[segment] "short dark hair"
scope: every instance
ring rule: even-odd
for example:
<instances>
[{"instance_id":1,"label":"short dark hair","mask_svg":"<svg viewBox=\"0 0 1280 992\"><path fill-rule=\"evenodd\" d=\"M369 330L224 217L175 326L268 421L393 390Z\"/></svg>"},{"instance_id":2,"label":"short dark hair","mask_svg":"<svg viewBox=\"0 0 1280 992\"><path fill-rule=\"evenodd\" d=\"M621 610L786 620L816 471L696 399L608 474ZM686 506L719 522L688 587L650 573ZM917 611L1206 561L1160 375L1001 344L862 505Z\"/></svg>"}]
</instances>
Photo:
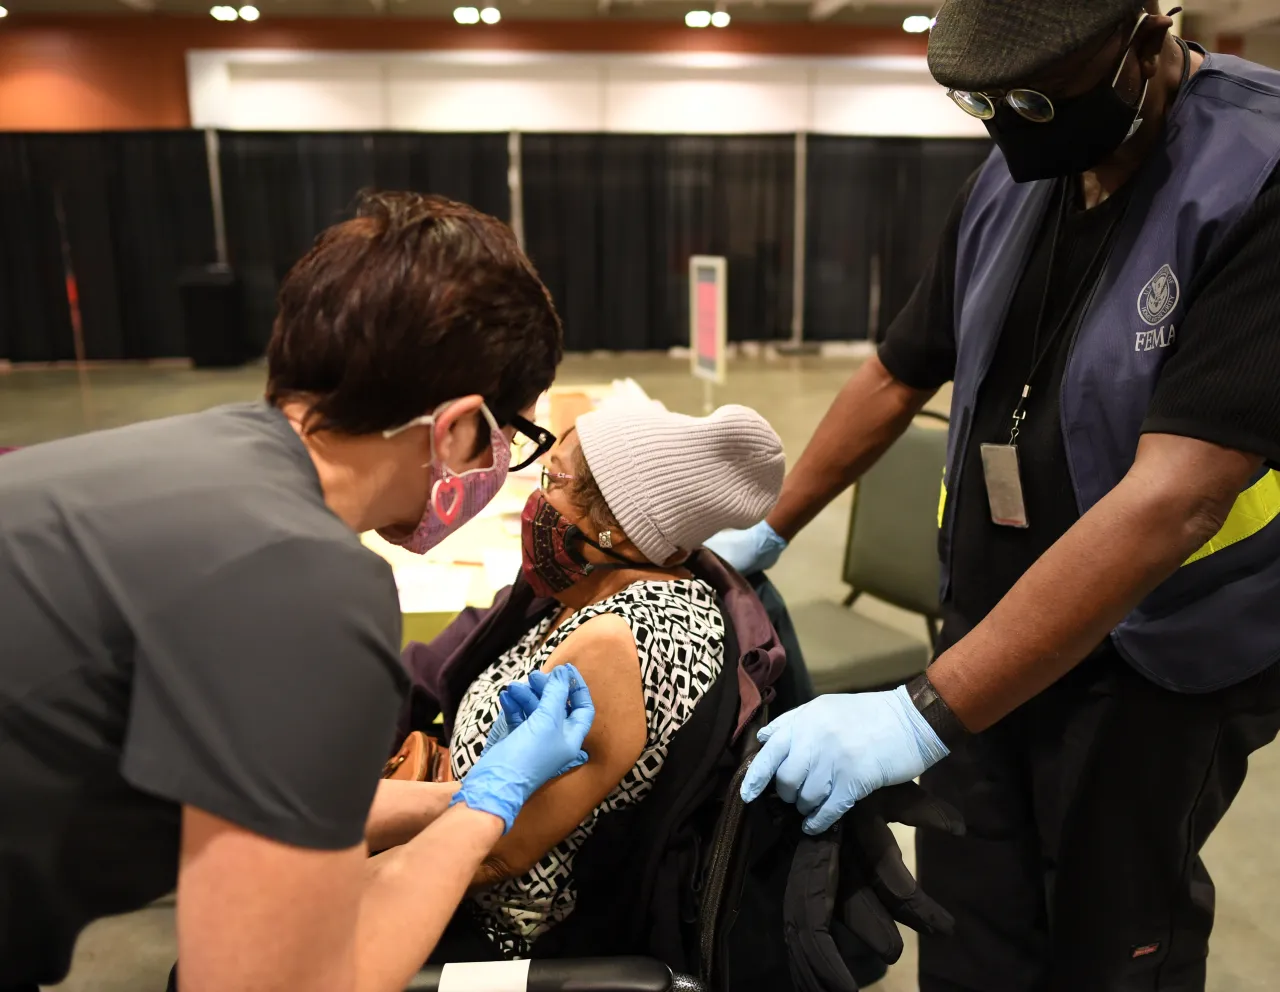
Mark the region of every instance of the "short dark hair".
<instances>
[{"instance_id":1,"label":"short dark hair","mask_svg":"<svg viewBox=\"0 0 1280 992\"><path fill-rule=\"evenodd\" d=\"M501 426L532 404L551 383L563 353L563 328L548 292L507 225L471 207L439 196L389 192L362 194L355 218L328 228L282 281L277 318L268 348L268 400L276 405L305 396L311 403L305 429L362 435L397 427L458 396L482 395Z\"/></svg>"}]
</instances>

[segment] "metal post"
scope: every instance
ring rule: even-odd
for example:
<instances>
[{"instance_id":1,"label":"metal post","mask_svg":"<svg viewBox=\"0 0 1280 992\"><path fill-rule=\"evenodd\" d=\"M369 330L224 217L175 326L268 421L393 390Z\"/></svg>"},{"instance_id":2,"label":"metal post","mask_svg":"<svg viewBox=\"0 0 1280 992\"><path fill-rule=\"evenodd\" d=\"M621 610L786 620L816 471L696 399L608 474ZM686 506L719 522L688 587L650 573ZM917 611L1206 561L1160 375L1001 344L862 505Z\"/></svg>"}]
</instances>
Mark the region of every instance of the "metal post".
<instances>
[{"instance_id":1,"label":"metal post","mask_svg":"<svg viewBox=\"0 0 1280 992\"><path fill-rule=\"evenodd\" d=\"M807 253L807 132L798 132L795 136L794 171L793 240L793 302L790 340L778 346L779 353L792 355L816 353L818 349L816 345L806 344L804 340L805 288Z\"/></svg>"},{"instance_id":2,"label":"metal post","mask_svg":"<svg viewBox=\"0 0 1280 992\"><path fill-rule=\"evenodd\" d=\"M522 151L521 132L513 130L509 133L508 146L509 165L508 177L511 219L510 225L520 248L525 250L525 239L522 182Z\"/></svg>"},{"instance_id":3,"label":"metal post","mask_svg":"<svg viewBox=\"0 0 1280 992\"><path fill-rule=\"evenodd\" d=\"M867 340L873 344L878 343L880 335L880 322L882 287L881 282L881 255L877 252L870 257L869 264L869 276Z\"/></svg>"},{"instance_id":4,"label":"metal post","mask_svg":"<svg viewBox=\"0 0 1280 992\"><path fill-rule=\"evenodd\" d=\"M87 365L87 353L84 339L82 313L79 300L78 285L70 243L69 227L61 187L54 187L55 220L58 228L64 273L64 282L73 339L73 345L83 417L86 428L91 429L96 426Z\"/></svg>"},{"instance_id":5,"label":"metal post","mask_svg":"<svg viewBox=\"0 0 1280 992\"><path fill-rule=\"evenodd\" d=\"M219 139L217 131L211 128L205 130L205 138L214 231L216 261L221 266L229 266L229 261L220 160Z\"/></svg>"}]
</instances>

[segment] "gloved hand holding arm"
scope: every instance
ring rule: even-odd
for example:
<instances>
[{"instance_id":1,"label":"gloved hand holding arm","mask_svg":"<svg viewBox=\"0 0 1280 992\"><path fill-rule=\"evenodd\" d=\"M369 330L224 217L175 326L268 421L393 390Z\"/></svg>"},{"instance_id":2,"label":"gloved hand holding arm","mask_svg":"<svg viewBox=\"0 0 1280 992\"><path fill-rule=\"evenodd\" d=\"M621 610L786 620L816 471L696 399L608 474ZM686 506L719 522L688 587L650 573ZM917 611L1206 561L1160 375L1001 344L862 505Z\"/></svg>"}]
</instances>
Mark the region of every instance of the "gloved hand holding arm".
<instances>
[{"instance_id":1,"label":"gloved hand holding arm","mask_svg":"<svg viewBox=\"0 0 1280 992\"><path fill-rule=\"evenodd\" d=\"M503 819L504 831L510 829L523 804L549 780L587 761L583 743L594 719L594 707L585 681L572 665L566 664L555 669L547 678L537 707L507 737L487 747L465 778L451 805L463 804L472 809L490 813Z\"/></svg>"},{"instance_id":2,"label":"gloved hand holding arm","mask_svg":"<svg viewBox=\"0 0 1280 992\"><path fill-rule=\"evenodd\" d=\"M948 754L948 750L913 703L905 686L889 692L823 696L784 714L760 731L759 736L765 743L748 770L741 790L744 801L755 801L776 775L778 795L805 815L804 831L813 835L824 832L860 800L881 787L909 782Z\"/></svg>"},{"instance_id":3,"label":"gloved hand holding arm","mask_svg":"<svg viewBox=\"0 0 1280 992\"><path fill-rule=\"evenodd\" d=\"M443 811L455 803L456 783L446 783L398 781L387 780L379 783L366 831L366 839L372 852L382 851L407 842L437 819ZM550 675L536 670L529 677L527 682L512 682L499 696L501 710L488 735L485 754L537 712Z\"/></svg>"},{"instance_id":4,"label":"gloved hand holding arm","mask_svg":"<svg viewBox=\"0 0 1280 992\"><path fill-rule=\"evenodd\" d=\"M486 748L491 747L499 741L504 739L537 709L550 676L538 669L528 675L527 681L516 681L507 686L499 695L500 712L494 722L487 737Z\"/></svg>"}]
</instances>

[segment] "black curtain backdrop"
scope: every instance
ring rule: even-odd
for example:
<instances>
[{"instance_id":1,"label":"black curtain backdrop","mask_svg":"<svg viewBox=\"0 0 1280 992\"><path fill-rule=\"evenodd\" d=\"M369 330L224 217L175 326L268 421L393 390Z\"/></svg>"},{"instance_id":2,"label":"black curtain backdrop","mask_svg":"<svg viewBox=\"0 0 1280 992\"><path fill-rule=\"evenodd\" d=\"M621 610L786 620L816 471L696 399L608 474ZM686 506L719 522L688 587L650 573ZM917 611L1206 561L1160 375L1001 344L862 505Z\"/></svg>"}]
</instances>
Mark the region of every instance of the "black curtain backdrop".
<instances>
[{"instance_id":1,"label":"black curtain backdrop","mask_svg":"<svg viewBox=\"0 0 1280 992\"><path fill-rule=\"evenodd\" d=\"M723 255L728 259L728 320L731 340L765 340L786 337L790 331L793 274L794 140L791 136L681 136L605 134L526 134L522 136L522 174L525 236L528 252L551 291L565 322L567 347L570 351L663 349L688 343L688 265L691 254Z\"/></svg>"},{"instance_id":2,"label":"black curtain backdrop","mask_svg":"<svg viewBox=\"0 0 1280 992\"><path fill-rule=\"evenodd\" d=\"M805 339L816 341L866 339L878 235L878 210L876 204L877 163L874 139L811 136L807 140L805 300Z\"/></svg>"},{"instance_id":3,"label":"black curtain backdrop","mask_svg":"<svg viewBox=\"0 0 1280 992\"><path fill-rule=\"evenodd\" d=\"M447 195L507 221L510 217L507 134L219 132L225 216L230 260L244 288L252 347L264 349L274 319L278 283L324 228L351 215L359 192L372 189L406 190Z\"/></svg>"},{"instance_id":4,"label":"black curtain backdrop","mask_svg":"<svg viewBox=\"0 0 1280 992\"><path fill-rule=\"evenodd\" d=\"M969 175L984 162L992 147L987 139L947 139L811 136L808 140L806 296L805 337L810 340L878 339L907 301L934 250L955 197ZM877 326L870 326L873 287L879 291Z\"/></svg>"},{"instance_id":5,"label":"black curtain backdrop","mask_svg":"<svg viewBox=\"0 0 1280 992\"><path fill-rule=\"evenodd\" d=\"M682 136L603 134L523 135L524 216L528 250L561 307L571 351L657 349L688 343L688 259L691 254L723 255L729 259L729 323L733 340L772 340L789 336L793 287L794 144L792 136ZM88 358L133 359L187 355L177 289L183 271L216 260L204 135L196 131L69 134L0 134L0 358L21 362L70 360L74 352L56 208L61 201L79 292ZM505 219L509 217L507 134L221 132L219 139L230 258L245 287L252 347L260 350L269 335L279 280L324 227L349 215L360 189L411 189L448 195ZM932 251L956 192L989 151L988 141L811 136L808 157L806 337L813 340L876 339L906 301ZM867 326L878 294L878 326Z\"/></svg>"},{"instance_id":6,"label":"black curtain backdrop","mask_svg":"<svg viewBox=\"0 0 1280 992\"><path fill-rule=\"evenodd\" d=\"M60 201L78 289L88 359L143 359L186 355L179 304L178 282L184 268L213 262L215 251L204 136L196 131L71 134L0 134L0 357L23 363L68 360L75 358L57 208Z\"/></svg>"}]
</instances>

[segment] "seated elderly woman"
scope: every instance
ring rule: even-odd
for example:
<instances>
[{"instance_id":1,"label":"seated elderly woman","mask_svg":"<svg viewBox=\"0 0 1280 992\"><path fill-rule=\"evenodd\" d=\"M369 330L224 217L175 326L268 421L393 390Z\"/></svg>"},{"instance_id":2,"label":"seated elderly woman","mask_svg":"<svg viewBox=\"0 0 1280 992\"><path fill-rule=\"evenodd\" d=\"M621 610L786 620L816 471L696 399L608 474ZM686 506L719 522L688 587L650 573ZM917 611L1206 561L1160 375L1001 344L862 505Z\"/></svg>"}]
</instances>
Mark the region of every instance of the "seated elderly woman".
<instances>
[{"instance_id":1,"label":"seated elderly woman","mask_svg":"<svg viewBox=\"0 0 1280 992\"><path fill-rule=\"evenodd\" d=\"M462 780L477 760L502 709L498 696L511 683L571 662L588 683L598 714L584 745L590 761L546 785L528 803L486 862L437 957L447 959L484 936L497 957L523 957L539 937L574 912L574 856L604 817L643 800L660 773L670 744L724 665L725 626L712 588L682 567L689 554L722 528L747 526L763 518L776 502L785 473L780 439L764 419L746 407L727 406L702 419L671 413L657 408L623 408L586 414L562 440L544 468L542 488L531 496L523 515L523 574L536 594L555 597L561 607L531 629L474 680L459 703L449 744L453 775Z\"/></svg>"}]
</instances>

